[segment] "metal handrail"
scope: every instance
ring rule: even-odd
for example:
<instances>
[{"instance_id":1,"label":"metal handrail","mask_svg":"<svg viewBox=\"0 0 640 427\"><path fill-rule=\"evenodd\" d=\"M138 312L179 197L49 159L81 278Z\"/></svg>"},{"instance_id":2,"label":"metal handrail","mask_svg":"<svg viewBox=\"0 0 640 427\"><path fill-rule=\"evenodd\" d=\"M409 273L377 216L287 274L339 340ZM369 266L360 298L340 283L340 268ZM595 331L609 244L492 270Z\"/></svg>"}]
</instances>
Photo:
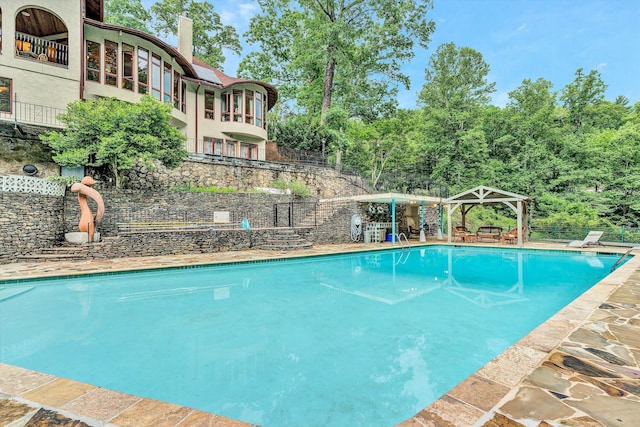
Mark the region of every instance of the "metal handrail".
<instances>
[{"instance_id":1,"label":"metal handrail","mask_svg":"<svg viewBox=\"0 0 640 427\"><path fill-rule=\"evenodd\" d=\"M631 248L624 253L616 262L612 267L611 266L610 272L612 272L621 264L623 260L627 258L633 250L640 250L640 246L636 246Z\"/></svg>"},{"instance_id":2,"label":"metal handrail","mask_svg":"<svg viewBox=\"0 0 640 427\"><path fill-rule=\"evenodd\" d=\"M402 238L403 236L406 242L407 248L410 247L410 244L408 239L405 233L396 233L395 235L400 243L404 249L405 247L406 246L402 245Z\"/></svg>"}]
</instances>

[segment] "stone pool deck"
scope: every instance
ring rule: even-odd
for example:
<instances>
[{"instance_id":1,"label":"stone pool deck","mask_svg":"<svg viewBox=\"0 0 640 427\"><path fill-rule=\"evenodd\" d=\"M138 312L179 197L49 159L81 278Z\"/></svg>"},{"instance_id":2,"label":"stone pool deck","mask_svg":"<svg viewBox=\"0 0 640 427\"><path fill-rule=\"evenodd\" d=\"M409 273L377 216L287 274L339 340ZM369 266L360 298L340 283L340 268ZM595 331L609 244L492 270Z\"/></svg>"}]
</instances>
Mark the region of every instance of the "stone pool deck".
<instances>
[{"instance_id":1,"label":"stone pool deck","mask_svg":"<svg viewBox=\"0 0 640 427\"><path fill-rule=\"evenodd\" d=\"M425 409L398 425L402 427L451 427L480 426L484 427L609 426L640 426L640 255L630 260L507 350ZM179 426L183 427L202 426L241 427L250 424L172 404L126 394L5 364L0 363L0 426L18 427L25 426ZM0 281L167 267L197 265L340 253L389 248L390 244L319 245L310 250L286 252L244 251L198 255L134 258L79 262L27 263L0 265ZM533 242L526 244L527 249L566 249L563 245ZM598 247L581 250L622 253L628 248Z\"/></svg>"}]
</instances>

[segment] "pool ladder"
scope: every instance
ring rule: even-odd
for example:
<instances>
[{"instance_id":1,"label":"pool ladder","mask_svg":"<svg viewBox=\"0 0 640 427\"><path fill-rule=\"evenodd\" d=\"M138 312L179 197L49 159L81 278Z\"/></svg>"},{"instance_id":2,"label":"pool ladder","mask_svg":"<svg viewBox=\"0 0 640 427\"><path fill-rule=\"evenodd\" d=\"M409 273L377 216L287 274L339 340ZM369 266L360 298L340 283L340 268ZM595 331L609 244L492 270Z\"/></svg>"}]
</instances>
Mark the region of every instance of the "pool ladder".
<instances>
[{"instance_id":1,"label":"pool ladder","mask_svg":"<svg viewBox=\"0 0 640 427\"><path fill-rule=\"evenodd\" d=\"M397 265L401 263L404 264L406 263L411 253L410 250L410 245L407 236L403 233L396 233L396 236L397 240L401 243L403 252L402 253L396 264ZM404 244L401 237L404 237L406 243L406 247ZM407 249L407 251L404 250Z\"/></svg>"},{"instance_id":2,"label":"pool ladder","mask_svg":"<svg viewBox=\"0 0 640 427\"><path fill-rule=\"evenodd\" d=\"M409 248L410 244L406 235L404 234L406 233L397 233L394 235L398 238L396 239L401 243L403 250L405 247L402 241L402 238L403 236L406 243L406 248Z\"/></svg>"},{"instance_id":3,"label":"pool ladder","mask_svg":"<svg viewBox=\"0 0 640 427\"><path fill-rule=\"evenodd\" d=\"M630 254L633 250L640 250L640 246L636 246L631 248L621 256L611 268L610 272L613 272Z\"/></svg>"}]
</instances>

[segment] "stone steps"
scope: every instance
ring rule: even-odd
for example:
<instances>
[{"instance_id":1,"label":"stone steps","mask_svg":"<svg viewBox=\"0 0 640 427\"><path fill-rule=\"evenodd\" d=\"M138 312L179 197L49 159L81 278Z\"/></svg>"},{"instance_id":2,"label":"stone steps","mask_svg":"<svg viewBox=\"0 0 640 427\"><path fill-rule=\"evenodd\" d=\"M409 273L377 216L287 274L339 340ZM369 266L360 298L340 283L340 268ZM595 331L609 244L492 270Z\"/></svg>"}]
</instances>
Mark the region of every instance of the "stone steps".
<instances>
[{"instance_id":1,"label":"stone steps","mask_svg":"<svg viewBox=\"0 0 640 427\"><path fill-rule=\"evenodd\" d=\"M263 250L282 251L305 249L311 249L314 245L301 237L292 229L283 229L279 230L272 230L266 238L267 242L259 247Z\"/></svg>"},{"instance_id":2,"label":"stone steps","mask_svg":"<svg viewBox=\"0 0 640 427\"><path fill-rule=\"evenodd\" d=\"M110 240L115 239L112 237L110 238L104 238L99 242L95 243L75 244L65 242L61 242L59 246L41 248L36 251L18 256L17 257L18 260L29 262L63 261L80 261L95 258L90 255L103 246L105 240Z\"/></svg>"}]
</instances>

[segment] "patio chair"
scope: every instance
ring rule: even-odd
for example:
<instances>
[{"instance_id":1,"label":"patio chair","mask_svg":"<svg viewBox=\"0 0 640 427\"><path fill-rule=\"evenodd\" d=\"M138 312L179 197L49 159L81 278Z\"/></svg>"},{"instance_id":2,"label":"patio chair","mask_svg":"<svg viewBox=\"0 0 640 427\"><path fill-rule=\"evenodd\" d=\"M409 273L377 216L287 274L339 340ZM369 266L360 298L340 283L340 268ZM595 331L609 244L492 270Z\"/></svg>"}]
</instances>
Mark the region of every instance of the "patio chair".
<instances>
[{"instance_id":1,"label":"patio chair","mask_svg":"<svg viewBox=\"0 0 640 427\"><path fill-rule=\"evenodd\" d=\"M420 235L420 229L417 225L414 218L410 217L406 217L408 230L409 235Z\"/></svg>"},{"instance_id":2,"label":"patio chair","mask_svg":"<svg viewBox=\"0 0 640 427\"><path fill-rule=\"evenodd\" d=\"M518 239L518 230L519 229L515 228L502 235L502 242L505 243L510 243L514 244L517 243ZM526 232L526 227L522 227L521 232L522 237L524 242L525 230Z\"/></svg>"},{"instance_id":3,"label":"patio chair","mask_svg":"<svg viewBox=\"0 0 640 427\"><path fill-rule=\"evenodd\" d=\"M575 240L568 243L567 247L578 247L582 248L586 246L593 245L603 245L599 240L602 236L604 232L600 231L590 231L587 235L583 240Z\"/></svg>"},{"instance_id":4,"label":"patio chair","mask_svg":"<svg viewBox=\"0 0 640 427\"><path fill-rule=\"evenodd\" d=\"M457 240L455 239L459 239L463 242L466 242L477 241L477 235L470 232L466 227L460 226L454 226L453 229L453 241Z\"/></svg>"}]
</instances>

